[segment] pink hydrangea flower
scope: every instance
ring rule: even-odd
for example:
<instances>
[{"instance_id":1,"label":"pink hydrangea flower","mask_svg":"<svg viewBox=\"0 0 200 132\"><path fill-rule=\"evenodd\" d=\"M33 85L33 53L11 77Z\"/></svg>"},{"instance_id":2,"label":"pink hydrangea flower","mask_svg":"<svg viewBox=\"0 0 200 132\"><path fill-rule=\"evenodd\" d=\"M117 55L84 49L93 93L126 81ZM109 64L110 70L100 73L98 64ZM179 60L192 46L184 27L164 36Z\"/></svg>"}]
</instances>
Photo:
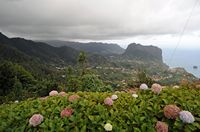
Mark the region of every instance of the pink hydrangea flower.
<instances>
[{"instance_id":1,"label":"pink hydrangea flower","mask_svg":"<svg viewBox=\"0 0 200 132\"><path fill-rule=\"evenodd\" d=\"M58 95L58 92L56 90L52 90L49 94L49 96L54 96Z\"/></svg>"},{"instance_id":2,"label":"pink hydrangea flower","mask_svg":"<svg viewBox=\"0 0 200 132\"><path fill-rule=\"evenodd\" d=\"M71 95L68 97L68 101L72 102L79 99L81 97L78 95Z\"/></svg>"},{"instance_id":3,"label":"pink hydrangea flower","mask_svg":"<svg viewBox=\"0 0 200 132\"><path fill-rule=\"evenodd\" d=\"M180 119L185 123L193 123L195 120L193 115L188 111L181 111L179 114Z\"/></svg>"},{"instance_id":4,"label":"pink hydrangea flower","mask_svg":"<svg viewBox=\"0 0 200 132\"><path fill-rule=\"evenodd\" d=\"M155 127L157 132L168 132L168 126L165 122L157 121L156 126Z\"/></svg>"},{"instance_id":5,"label":"pink hydrangea flower","mask_svg":"<svg viewBox=\"0 0 200 132\"><path fill-rule=\"evenodd\" d=\"M144 83L140 85L140 89L145 90L149 89L148 88L148 86Z\"/></svg>"},{"instance_id":6,"label":"pink hydrangea flower","mask_svg":"<svg viewBox=\"0 0 200 132\"><path fill-rule=\"evenodd\" d=\"M117 95L113 95L112 94L111 99L114 100L118 99L118 96Z\"/></svg>"},{"instance_id":7,"label":"pink hydrangea flower","mask_svg":"<svg viewBox=\"0 0 200 132\"><path fill-rule=\"evenodd\" d=\"M155 94L159 94L162 90L162 86L156 83L152 85L151 89Z\"/></svg>"},{"instance_id":8,"label":"pink hydrangea flower","mask_svg":"<svg viewBox=\"0 0 200 132\"><path fill-rule=\"evenodd\" d=\"M164 114L166 118L171 119L176 119L178 117L180 110L180 108L175 105L166 105L164 108Z\"/></svg>"},{"instance_id":9,"label":"pink hydrangea flower","mask_svg":"<svg viewBox=\"0 0 200 132\"><path fill-rule=\"evenodd\" d=\"M29 120L29 124L34 127L38 126L40 123L41 125L41 123L43 120L43 116L40 114L34 114Z\"/></svg>"},{"instance_id":10,"label":"pink hydrangea flower","mask_svg":"<svg viewBox=\"0 0 200 132\"><path fill-rule=\"evenodd\" d=\"M65 108L65 109L61 111L60 115L63 119L65 117L69 117L73 114L74 110L71 108Z\"/></svg>"},{"instance_id":11,"label":"pink hydrangea flower","mask_svg":"<svg viewBox=\"0 0 200 132\"><path fill-rule=\"evenodd\" d=\"M104 100L104 104L109 105L107 106L111 106L113 104L113 100L109 97L108 97Z\"/></svg>"},{"instance_id":12,"label":"pink hydrangea flower","mask_svg":"<svg viewBox=\"0 0 200 132\"><path fill-rule=\"evenodd\" d=\"M66 96L67 95L66 92L63 91L58 94L58 95L62 96Z\"/></svg>"}]
</instances>

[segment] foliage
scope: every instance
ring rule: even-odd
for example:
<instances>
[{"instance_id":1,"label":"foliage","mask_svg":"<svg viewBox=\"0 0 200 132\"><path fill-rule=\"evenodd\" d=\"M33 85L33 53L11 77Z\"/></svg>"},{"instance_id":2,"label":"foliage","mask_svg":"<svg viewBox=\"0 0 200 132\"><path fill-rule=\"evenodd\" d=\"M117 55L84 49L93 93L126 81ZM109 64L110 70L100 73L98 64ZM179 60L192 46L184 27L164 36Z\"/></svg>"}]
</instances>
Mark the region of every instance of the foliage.
<instances>
[{"instance_id":1,"label":"foliage","mask_svg":"<svg viewBox=\"0 0 200 132\"><path fill-rule=\"evenodd\" d=\"M101 80L96 76L98 75L92 74L86 74L82 76L71 76L68 78L66 88L67 86L67 91L94 91L92 92L98 91L96 92L105 91L111 91L112 89L109 85L105 85L102 80Z\"/></svg>"},{"instance_id":2,"label":"foliage","mask_svg":"<svg viewBox=\"0 0 200 132\"><path fill-rule=\"evenodd\" d=\"M103 91L111 91L112 89L109 85L105 85L101 79L99 79L97 75L88 71L86 71L86 56L84 52L80 52L79 59L78 57L79 66L77 70L75 69L77 68L72 68L70 65L66 70L66 74L67 80L66 78L67 84L66 82L67 91L98 91L96 92Z\"/></svg>"},{"instance_id":3,"label":"foliage","mask_svg":"<svg viewBox=\"0 0 200 132\"><path fill-rule=\"evenodd\" d=\"M136 93L140 96L137 98L132 97L130 93L117 93L118 99L114 102L112 106L106 106L104 103L104 99L112 95L112 93L84 92L79 92L75 93L82 97L79 100L72 102L67 101L68 97L74 93L68 93L68 95L63 97L61 96L49 97L45 100L37 99L31 99L18 103L4 104L0 106L0 121L1 119L0 127L0 131L104 131L104 125L109 122L113 127L113 132L130 131L155 132L155 125L157 121L162 121L166 122L169 126L170 131L198 131L200 128L200 111L199 107L200 103L200 91L193 89L174 89L166 88L158 95L153 94L150 90L144 91L139 91ZM168 119L164 117L163 110L164 106L170 104L175 104L183 110L187 110L191 112L195 118L195 122L191 124L185 124L178 118L175 120ZM37 127L33 127L29 126L28 121L32 115L38 113L44 115L44 121ZM70 107L75 110L71 117L63 118L60 117L60 113L65 107Z\"/></svg>"},{"instance_id":4,"label":"foliage","mask_svg":"<svg viewBox=\"0 0 200 132\"><path fill-rule=\"evenodd\" d=\"M103 82L99 79L98 78L96 75L93 75L87 74L85 75L81 78L82 82L82 87L84 91L94 91L92 92L98 91L102 91L99 89L103 86Z\"/></svg>"},{"instance_id":5,"label":"foliage","mask_svg":"<svg viewBox=\"0 0 200 132\"><path fill-rule=\"evenodd\" d=\"M86 56L85 52L81 51L79 55L78 62L80 66L81 72L81 74L79 75L83 76L86 72Z\"/></svg>"},{"instance_id":6,"label":"foliage","mask_svg":"<svg viewBox=\"0 0 200 132\"><path fill-rule=\"evenodd\" d=\"M33 76L21 66L13 63L6 61L0 65L0 103L5 103L9 101L16 100L23 100L32 97L44 96L48 95L49 91L53 89L57 90L58 86L54 81L50 80L49 81L42 79L44 80L35 80Z\"/></svg>"},{"instance_id":7,"label":"foliage","mask_svg":"<svg viewBox=\"0 0 200 132\"><path fill-rule=\"evenodd\" d=\"M12 91L12 89L16 88L16 84L18 88L24 88L28 87L29 84L33 84L34 80L33 76L22 67L16 64L11 63L6 61L0 65L0 86L1 90L0 95L5 95Z\"/></svg>"},{"instance_id":8,"label":"foliage","mask_svg":"<svg viewBox=\"0 0 200 132\"><path fill-rule=\"evenodd\" d=\"M150 88L153 83L153 80L148 76L144 70L140 70L137 75L138 80L137 80L139 84L144 83L146 83Z\"/></svg>"}]
</instances>

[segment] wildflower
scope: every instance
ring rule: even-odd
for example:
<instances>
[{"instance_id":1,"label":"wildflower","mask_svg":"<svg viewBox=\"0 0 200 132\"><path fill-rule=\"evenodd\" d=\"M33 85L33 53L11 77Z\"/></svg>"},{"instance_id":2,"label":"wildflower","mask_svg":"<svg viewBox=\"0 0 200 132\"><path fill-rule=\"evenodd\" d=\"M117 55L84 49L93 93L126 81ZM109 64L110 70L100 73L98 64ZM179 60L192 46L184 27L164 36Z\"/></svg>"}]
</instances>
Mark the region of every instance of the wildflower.
<instances>
[{"instance_id":1,"label":"wildflower","mask_svg":"<svg viewBox=\"0 0 200 132\"><path fill-rule=\"evenodd\" d=\"M62 93L61 91L58 95L62 96L66 96L67 94L66 93L62 91Z\"/></svg>"},{"instance_id":2,"label":"wildflower","mask_svg":"<svg viewBox=\"0 0 200 132\"><path fill-rule=\"evenodd\" d=\"M49 96L54 96L58 95L58 92L56 90L52 90L49 94Z\"/></svg>"},{"instance_id":3,"label":"wildflower","mask_svg":"<svg viewBox=\"0 0 200 132\"><path fill-rule=\"evenodd\" d=\"M132 97L137 98L139 96L136 94L132 94Z\"/></svg>"},{"instance_id":4,"label":"wildflower","mask_svg":"<svg viewBox=\"0 0 200 132\"><path fill-rule=\"evenodd\" d=\"M112 131L112 125L110 123L106 123L108 124L105 124L104 129L107 131Z\"/></svg>"},{"instance_id":5,"label":"wildflower","mask_svg":"<svg viewBox=\"0 0 200 132\"><path fill-rule=\"evenodd\" d=\"M113 104L113 100L109 97L108 97L104 100L104 104L109 105L107 106L111 106Z\"/></svg>"},{"instance_id":6,"label":"wildflower","mask_svg":"<svg viewBox=\"0 0 200 132\"><path fill-rule=\"evenodd\" d=\"M17 100L15 100L15 103L19 103L19 101Z\"/></svg>"},{"instance_id":7,"label":"wildflower","mask_svg":"<svg viewBox=\"0 0 200 132\"><path fill-rule=\"evenodd\" d=\"M156 126L155 127L157 132L168 132L168 126L165 122L157 121Z\"/></svg>"},{"instance_id":8,"label":"wildflower","mask_svg":"<svg viewBox=\"0 0 200 132\"><path fill-rule=\"evenodd\" d=\"M179 114L180 110L180 108L175 105L166 105L164 108L164 114L166 118L171 119L176 119Z\"/></svg>"},{"instance_id":9,"label":"wildflower","mask_svg":"<svg viewBox=\"0 0 200 132\"><path fill-rule=\"evenodd\" d=\"M118 96L117 95L113 95L112 94L111 99L114 100L118 99Z\"/></svg>"},{"instance_id":10,"label":"wildflower","mask_svg":"<svg viewBox=\"0 0 200 132\"><path fill-rule=\"evenodd\" d=\"M155 94L159 94L162 90L162 89L161 85L160 85L156 83L152 85L151 89Z\"/></svg>"},{"instance_id":11,"label":"wildflower","mask_svg":"<svg viewBox=\"0 0 200 132\"><path fill-rule=\"evenodd\" d=\"M144 83L140 85L140 89L145 90L149 89L148 88L148 86Z\"/></svg>"},{"instance_id":12,"label":"wildflower","mask_svg":"<svg viewBox=\"0 0 200 132\"><path fill-rule=\"evenodd\" d=\"M29 120L29 124L34 127L35 127L40 124L41 124L41 123L43 120L43 116L40 114L34 114Z\"/></svg>"},{"instance_id":13,"label":"wildflower","mask_svg":"<svg viewBox=\"0 0 200 132\"><path fill-rule=\"evenodd\" d=\"M68 101L72 102L79 99L81 97L78 95L72 95L68 97Z\"/></svg>"},{"instance_id":14,"label":"wildflower","mask_svg":"<svg viewBox=\"0 0 200 132\"><path fill-rule=\"evenodd\" d=\"M193 115L188 111L181 111L179 114L180 119L185 123L193 123L195 120Z\"/></svg>"},{"instance_id":15,"label":"wildflower","mask_svg":"<svg viewBox=\"0 0 200 132\"><path fill-rule=\"evenodd\" d=\"M69 117L73 114L74 110L71 108L65 108L65 109L61 111L60 115L63 119L65 117Z\"/></svg>"}]
</instances>

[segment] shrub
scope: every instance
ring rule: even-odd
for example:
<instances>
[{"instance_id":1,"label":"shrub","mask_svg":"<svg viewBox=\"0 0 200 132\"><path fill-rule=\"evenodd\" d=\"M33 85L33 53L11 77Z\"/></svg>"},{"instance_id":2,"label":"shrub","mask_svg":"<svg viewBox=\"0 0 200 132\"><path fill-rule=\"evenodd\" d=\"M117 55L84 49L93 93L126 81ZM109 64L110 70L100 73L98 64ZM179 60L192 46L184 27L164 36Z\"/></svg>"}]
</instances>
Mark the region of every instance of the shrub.
<instances>
[{"instance_id":1,"label":"shrub","mask_svg":"<svg viewBox=\"0 0 200 132\"><path fill-rule=\"evenodd\" d=\"M87 75L83 75L82 79L81 77L82 85L82 91L94 91L92 92L97 91L102 91L101 87L102 89L104 85L103 83L96 75L92 74L85 74Z\"/></svg>"},{"instance_id":2,"label":"shrub","mask_svg":"<svg viewBox=\"0 0 200 132\"><path fill-rule=\"evenodd\" d=\"M104 125L108 123L112 125L112 132L127 131L133 131L152 132L156 131L155 125L159 121L165 122L167 124L170 131L198 131L200 128L200 111L199 107L200 103L200 91L195 89L170 89L165 88L159 95L154 94L149 90L141 91L141 90L137 92L139 98L133 98L130 93L115 93L118 97L111 106L104 105L104 101L107 97L111 97L114 93L100 92L85 92L69 93L65 96L51 96L44 100L39 99L29 99L26 101L21 101L18 103L4 104L0 106L1 111L0 112L0 131L105 131ZM195 119L195 123L185 124L179 117L174 120L166 118L163 110L165 106L171 104L176 104L179 108L183 110L190 111L193 115ZM29 120L31 116L38 113L40 113L44 118L40 125L33 127L29 126ZM73 113L66 111L67 115L72 115L66 118L62 118L60 114L65 108L69 108L73 109ZM72 95L77 95L81 97L77 100L72 102L68 101L68 97Z\"/></svg>"}]
</instances>

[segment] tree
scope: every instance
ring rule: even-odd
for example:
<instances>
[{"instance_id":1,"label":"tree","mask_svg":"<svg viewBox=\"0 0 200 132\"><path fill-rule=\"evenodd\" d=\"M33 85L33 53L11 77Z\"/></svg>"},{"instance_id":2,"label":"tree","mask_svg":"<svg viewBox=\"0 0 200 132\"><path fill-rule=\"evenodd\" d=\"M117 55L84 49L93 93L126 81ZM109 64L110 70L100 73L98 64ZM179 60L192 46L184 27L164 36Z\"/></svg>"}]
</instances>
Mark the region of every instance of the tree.
<instances>
[{"instance_id":1,"label":"tree","mask_svg":"<svg viewBox=\"0 0 200 132\"><path fill-rule=\"evenodd\" d=\"M11 94L13 95L11 97L14 99L19 98L17 97L22 96L23 92L22 94L23 91L28 91L31 86L35 84L35 81L32 75L21 66L8 61L4 61L0 66L0 96L5 96Z\"/></svg>"},{"instance_id":2,"label":"tree","mask_svg":"<svg viewBox=\"0 0 200 132\"><path fill-rule=\"evenodd\" d=\"M14 67L12 63L5 61L7 62L2 63L0 66L0 95L5 95L9 93L13 87L13 86L15 83L15 76L16 76Z\"/></svg>"},{"instance_id":3,"label":"tree","mask_svg":"<svg viewBox=\"0 0 200 132\"><path fill-rule=\"evenodd\" d=\"M137 81L139 84L144 83L145 83L149 86L151 86L153 84L153 80L147 75L145 70L139 70L137 76Z\"/></svg>"},{"instance_id":4,"label":"tree","mask_svg":"<svg viewBox=\"0 0 200 132\"><path fill-rule=\"evenodd\" d=\"M80 65L81 71L80 75L83 76L86 72L86 55L84 51L81 51L79 55L78 61L79 65Z\"/></svg>"},{"instance_id":5,"label":"tree","mask_svg":"<svg viewBox=\"0 0 200 132\"><path fill-rule=\"evenodd\" d=\"M82 83L82 91L94 91L92 92L97 91L102 91L101 88L103 88L104 84L103 84L102 80L99 79L96 75L92 74L85 74L84 77L83 75L81 79Z\"/></svg>"}]
</instances>

